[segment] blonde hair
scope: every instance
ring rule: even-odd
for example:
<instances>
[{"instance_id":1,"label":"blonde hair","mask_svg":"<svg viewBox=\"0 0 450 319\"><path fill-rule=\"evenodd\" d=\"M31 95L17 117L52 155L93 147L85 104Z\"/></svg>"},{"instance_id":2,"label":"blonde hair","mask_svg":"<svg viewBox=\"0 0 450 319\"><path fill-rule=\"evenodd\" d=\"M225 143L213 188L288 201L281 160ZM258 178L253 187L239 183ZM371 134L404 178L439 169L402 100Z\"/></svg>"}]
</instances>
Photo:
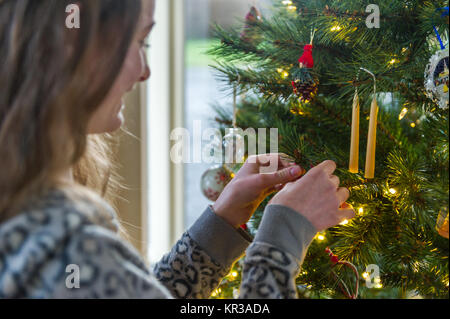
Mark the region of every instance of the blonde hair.
<instances>
[{"instance_id":1,"label":"blonde hair","mask_svg":"<svg viewBox=\"0 0 450 319\"><path fill-rule=\"evenodd\" d=\"M69 29L65 27L66 14L65 10L72 0L20 0L10 1L0 0L0 223L18 214L35 199L53 189L61 189L73 199L89 198L92 203L98 206L100 215L111 215L111 209L101 201L101 197L113 206L121 181L115 172L114 155L117 144L117 134L87 135L87 122L109 92L120 71L140 17L141 0L77 0L82 11L80 29ZM75 184L60 179L60 175L73 168Z\"/></svg>"}]
</instances>

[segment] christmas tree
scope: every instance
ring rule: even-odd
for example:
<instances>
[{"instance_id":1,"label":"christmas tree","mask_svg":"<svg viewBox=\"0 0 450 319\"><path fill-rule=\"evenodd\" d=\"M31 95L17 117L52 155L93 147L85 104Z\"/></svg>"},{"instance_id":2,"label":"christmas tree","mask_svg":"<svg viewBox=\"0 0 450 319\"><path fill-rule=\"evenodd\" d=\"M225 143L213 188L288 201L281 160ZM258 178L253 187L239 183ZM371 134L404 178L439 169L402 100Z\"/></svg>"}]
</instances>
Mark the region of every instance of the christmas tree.
<instances>
[{"instance_id":1,"label":"christmas tree","mask_svg":"<svg viewBox=\"0 0 450 319\"><path fill-rule=\"evenodd\" d=\"M237 88L241 98L237 104L236 123L239 128L279 128L279 151L289 155L307 170L324 160L334 160L338 167L336 174L351 193L348 203L358 212L354 219L317 235L310 247L296 282L300 298L368 298L449 298L448 260L449 250L448 231L449 183L448 146L448 8L445 1L399 0L371 2L359 0L330 1L316 0L275 1L269 16L260 16L259 10L252 9L246 19L230 29L215 26L218 44L208 52L218 61L214 66L225 87ZM241 280L241 262L239 260L214 294L213 298L233 298L238 292ZM233 123L228 106L217 106L217 122L223 130ZM256 233L268 198L259 208L248 224L249 232Z\"/></svg>"}]
</instances>

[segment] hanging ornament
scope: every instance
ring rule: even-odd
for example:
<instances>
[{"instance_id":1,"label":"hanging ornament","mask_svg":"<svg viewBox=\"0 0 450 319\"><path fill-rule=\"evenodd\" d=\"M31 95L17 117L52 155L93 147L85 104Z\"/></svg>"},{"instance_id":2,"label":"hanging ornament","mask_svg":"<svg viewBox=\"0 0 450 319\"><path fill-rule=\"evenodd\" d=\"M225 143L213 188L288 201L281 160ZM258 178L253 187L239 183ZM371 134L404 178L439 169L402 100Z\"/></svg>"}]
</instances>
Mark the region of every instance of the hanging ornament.
<instances>
[{"instance_id":1,"label":"hanging ornament","mask_svg":"<svg viewBox=\"0 0 450 319\"><path fill-rule=\"evenodd\" d=\"M427 96L435 102L436 102L441 109L447 109L449 106L449 49L448 48L439 51L431 57L428 65L425 70L425 87Z\"/></svg>"},{"instance_id":2,"label":"hanging ornament","mask_svg":"<svg viewBox=\"0 0 450 319\"><path fill-rule=\"evenodd\" d=\"M245 155L245 141L240 129L237 128L237 87L240 82L240 75L238 75L238 82L234 85L233 96L233 118L232 122L233 128L227 130L227 134L223 138L220 143L215 139L210 147L210 150L214 151L215 159L223 161L222 164L211 167L201 176L201 188L204 195L211 201L216 201L226 186L232 179L234 176L233 170L228 167L228 164L238 163L242 163Z\"/></svg>"},{"instance_id":3,"label":"hanging ornament","mask_svg":"<svg viewBox=\"0 0 450 319\"><path fill-rule=\"evenodd\" d=\"M367 145L366 155L365 172L365 178L370 179L374 179L375 165L376 139L377 131L378 114L379 108L377 103L376 94L376 78L374 74L368 70L364 68L359 69L363 70L368 73L373 77L374 81L374 90L373 97L370 110L370 115L368 136Z\"/></svg>"},{"instance_id":4,"label":"hanging ornament","mask_svg":"<svg viewBox=\"0 0 450 319\"><path fill-rule=\"evenodd\" d=\"M445 207L440 210L437 220L436 225L436 229L441 236L446 238L449 239L449 217L448 208Z\"/></svg>"},{"instance_id":5,"label":"hanging ornament","mask_svg":"<svg viewBox=\"0 0 450 319\"><path fill-rule=\"evenodd\" d=\"M223 139L223 147L225 154L224 163L226 164L243 163L245 155L245 140L241 129L237 128L237 87L240 82L240 75L238 75L238 82L234 85L233 94L233 120L232 122L233 128L227 130L227 133Z\"/></svg>"},{"instance_id":6,"label":"hanging ornament","mask_svg":"<svg viewBox=\"0 0 450 319\"><path fill-rule=\"evenodd\" d=\"M333 252L327 247L325 250L326 253L329 254L333 269L336 265L338 265L339 264L349 268L352 270L356 278L355 283L355 289L354 294L350 292L347 286L344 282L341 277L339 277L332 269L331 273L333 274L333 276L338 282L339 287L345 296L350 299L357 299L359 291L359 275L356 267L351 263L347 261L339 260L338 256L333 254Z\"/></svg>"},{"instance_id":7,"label":"hanging ornament","mask_svg":"<svg viewBox=\"0 0 450 319\"><path fill-rule=\"evenodd\" d=\"M293 89L294 94L299 97L300 102L309 103L314 97L317 94L319 81L317 77L313 74L312 70L314 66L314 62L312 54L313 44L312 46L315 31L312 31L311 36L311 43L304 46L302 56L298 59L299 67L294 69L292 73L293 79L291 82Z\"/></svg>"},{"instance_id":8,"label":"hanging ornament","mask_svg":"<svg viewBox=\"0 0 450 319\"><path fill-rule=\"evenodd\" d=\"M374 74L365 68L360 68L358 72L357 79L359 79L359 71L362 70L370 74L374 80L374 91L371 105L368 136L366 153L365 174L365 178L370 179L374 179L375 165L376 139L377 130L378 114L379 109L376 97L376 78ZM349 171L353 173L358 173L359 169L358 165L359 155L359 122L360 112L358 91L356 87L355 94L353 101L352 120L351 141L349 161Z\"/></svg>"},{"instance_id":9,"label":"hanging ornament","mask_svg":"<svg viewBox=\"0 0 450 319\"><path fill-rule=\"evenodd\" d=\"M216 134L212 135L213 138L206 147L205 149L206 153L211 160L216 164L223 163L223 155L224 157L223 148L223 139L219 129Z\"/></svg>"},{"instance_id":10,"label":"hanging ornament","mask_svg":"<svg viewBox=\"0 0 450 319\"><path fill-rule=\"evenodd\" d=\"M431 57L428 65L426 66L424 74L425 79L424 83L427 96L435 102L442 109L447 109L449 106L449 49L445 47L439 34L436 27L433 27L438 40L440 44L440 50ZM436 9L438 11L445 10L440 17L449 16L449 7Z\"/></svg>"},{"instance_id":11,"label":"hanging ornament","mask_svg":"<svg viewBox=\"0 0 450 319\"><path fill-rule=\"evenodd\" d=\"M203 193L208 199L212 201L216 201L226 186L232 179L234 176L233 172L224 165L217 165L210 168L204 172L201 178L201 189Z\"/></svg>"},{"instance_id":12,"label":"hanging ornament","mask_svg":"<svg viewBox=\"0 0 450 319\"><path fill-rule=\"evenodd\" d=\"M360 109L358 92L358 88L356 87L353 101L352 110L352 116L351 139L350 153L349 168L350 173L359 173L359 131Z\"/></svg>"},{"instance_id":13,"label":"hanging ornament","mask_svg":"<svg viewBox=\"0 0 450 319\"><path fill-rule=\"evenodd\" d=\"M311 68L311 70L314 66L314 62L312 54L312 48L313 48L312 44L308 44L304 46L304 51L302 56L298 59L300 69L301 68Z\"/></svg>"},{"instance_id":14,"label":"hanging ornament","mask_svg":"<svg viewBox=\"0 0 450 319\"><path fill-rule=\"evenodd\" d=\"M255 46L259 45L262 40L262 36L258 29L256 25L262 22L262 16L259 10L254 6L252 6L249 11L245 18L245 24L244 29L240 35L241 41L251 44Z\"/></svg>"},{"instance_id":15,"label":"hanging ornament","mask_svg":"<svg viewBox=\"0 0 450 319\"><path fill-rule=\"evenodd\" d=\"M240 129L233 128L228 130L228 132L225 136L223 141L223 145L225 153L225 164L243 163L245 156L245 141Z\"/></svg>"}]
</instances>

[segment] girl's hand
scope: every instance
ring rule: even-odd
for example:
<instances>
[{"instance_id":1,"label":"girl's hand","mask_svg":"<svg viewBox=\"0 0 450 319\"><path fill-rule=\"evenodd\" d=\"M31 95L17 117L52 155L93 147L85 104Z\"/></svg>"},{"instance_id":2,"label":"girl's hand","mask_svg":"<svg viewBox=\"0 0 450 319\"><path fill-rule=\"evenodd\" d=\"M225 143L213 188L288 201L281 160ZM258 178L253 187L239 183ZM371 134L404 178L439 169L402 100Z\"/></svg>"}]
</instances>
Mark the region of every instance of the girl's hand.
<instances>
[{"instance_id":1,"label":"girl's hand","mask_svg":"<svg viewBox=\"0 0 450 319\"><path fill-rule=\"evenodd\" d=\"M319 232L337 225L346 219L349 220L355 216L355 212L351 206L345 203L349 196L348 188L340 187L339 178L333 174L336 168L336 164L332 161L325 161L320 164L309 171L301 180L288 184L270 200L269 205L274 204L282 205L290 208L298 212L310 221Z\"/></svg>"},{"instance_id":2,"label":"girl's hand","mask_svg":"<svg viewBox=\"0 0 450 319\"><path fill-rule=\"evenodd\" d=\"M270 194L283 188L285 184L296 180L306 171L299 166L283 159L284 154L276 154L271 154L257 155L249 157L243 166L229 184L225 188L222 193L213 206L214 212L234 227L237 228L248 221L262 201ZM277 163L271 171L267 172L268 168Z\"/></svg>"}]
</instances>

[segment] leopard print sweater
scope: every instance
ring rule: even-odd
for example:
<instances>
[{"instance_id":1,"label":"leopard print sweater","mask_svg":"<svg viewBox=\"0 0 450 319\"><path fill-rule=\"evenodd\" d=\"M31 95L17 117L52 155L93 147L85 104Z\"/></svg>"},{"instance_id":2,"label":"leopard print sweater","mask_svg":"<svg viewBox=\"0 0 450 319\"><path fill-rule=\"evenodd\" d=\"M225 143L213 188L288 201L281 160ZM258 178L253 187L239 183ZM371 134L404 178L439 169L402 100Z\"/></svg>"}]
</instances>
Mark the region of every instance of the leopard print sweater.
<instances>
[{"instance_id":1,"label":"leopard print sweater","mask_svg":"<svg viewBox=\"0 0 450 319\"><path fill-rule=\"evenodd\" d=\"M236 230L219 217L208 207L194 225L186 231L172 249L151 269L135 249L108 227L99 223L93 223L86 216L86 210L96 210L87 203L75 203L60 192L54 191L42 199L41 203L0 225L0 298L204 298L208 298L237 260L246 252L240 298L297 298L295 281L308 246L315 234L315 229L299 214L283 206L271 205L267 207L258 233L254 239L242 230ZM111 207L105 203L113 215L112 221L117 223L117 217Z\"/></svg>"}]
</instances>

